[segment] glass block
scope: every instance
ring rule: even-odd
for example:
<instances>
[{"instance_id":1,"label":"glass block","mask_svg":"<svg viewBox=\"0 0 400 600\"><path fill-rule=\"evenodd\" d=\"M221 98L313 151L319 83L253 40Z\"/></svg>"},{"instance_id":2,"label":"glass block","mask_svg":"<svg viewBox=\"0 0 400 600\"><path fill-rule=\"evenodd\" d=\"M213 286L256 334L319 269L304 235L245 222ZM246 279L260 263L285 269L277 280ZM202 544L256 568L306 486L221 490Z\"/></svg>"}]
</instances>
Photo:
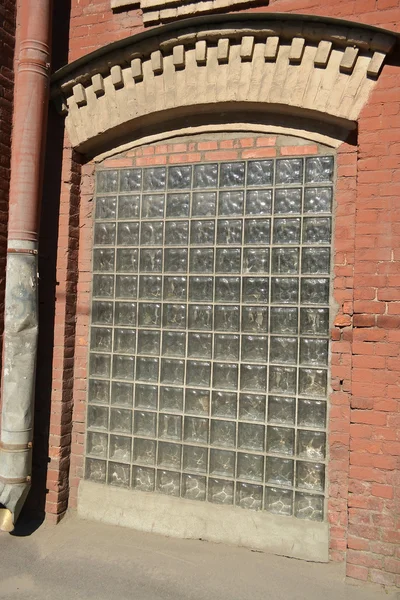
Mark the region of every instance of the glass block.
<instances>
[{"instance_id":1,"label":"glass block","mask_svg":"<svg viewBox=\"0 0 400 600\"><path fill-rule=\"evenodd\" d=\"M265 411L266 401L265 396L256 394L240 394L239 405L239 418L244 420L255 421L264 421L265 417Z\"/></svg>"},{"instance_id":2,"label":"glass block","mask_svg":"<svg viewBox=\"0 0 400 600\"><path fill-rule=\"evenodd\" d=\"M164 494L179 497L180 493L180 474L168 471L160 470L157 473L157 491Z\"/></svg>"},{"instance_id":3,"label":"glass block","mask_svg":"<svg viewBox=\"0 0 400 600\"><path fill-rule=\"evenodd\" d=\"M119 356L115 354L113 357L113 379L133 379L135 371L135 356Z\"/></svg>"},{"instance_id":4,"label":"glass block","mask_svg":"<svg viewBox=\"0 0 400 600\"><path fill-rule=\"evenodd\" d=\"M282 397L278 396L269 396L268 401L268 422L273 423L291 425L295 423L295 404L296 406L295 398Z\"/></svg>"},{"instance_id":5,"label":"glass block","mask_svg":"<svg viewBox=\"0 0 400 600\"><path fill-rule=\"evenodd\" d=\"M312 183L331 182L333 179L333 171L334 165L333 156L317 156L319 157L306 158L306 183Z\"/></svg>"},{"instance_id":6,"label":"glass block","mask_svg":"<svg viewBox=\"0 0 400 600\"><path fill-rule=\"evenodd\" d=\"M234 486L233 482L222 480L209 478L209 482L208 495L208 500L214 503L219 504L226 504L230 505L233 504L234 496Z\"/></svg>"},{"instance_id":7,"label":"glass block","mask_svg":"<svg viewBox=\"0 0 400 600\"><path fill-rule=\"evenodd\" d=\"M142 178L142 169L120 169L120 192L128 192L140 190L141 186Z\"/></svg>"},{"instance_id":8,"label":"glass block","mask_svg":"<svg viewBox=\"0 0 400 600\"><path fill-rule=\"evenodd\" d=\"M167 194L166 215L167 218L184 217L190 216L189 215L190 195L186 193L184 194Z\"/></svg>"},{"instance_id":9,"label":"glass block","mask_svg":"<svg viewBox=\"0 0 400 600\"><path fill-rule=\"evenodd\" d=\"M191 385L206 387L210 386L211 368L211 363L202 361L187 361L186 380L186 384Z\"/></svg>"},{"instance_id":10,"label":"glass block","mask_svg":"<svg viewBox=\"0 0 400 600\"><path fill-rule=\"evenodd\" d=\"M192 305L189 305L189 329L212 330L212 320L213 310L211 305L201 305L196 304Z\"/></svg>"},{"instance_id":11,"label":"glass block","mask_svg":"<svg viewBox=\"0 0 400 600\"><path fill-rule=\"evenodd\" d=\"M139 380L153 382L157 382L158 380L159 361L155 358L151 358L137 357L137 365L136 378Z\"/></svg>"},{"instance_id":12,"label":"glass block","mask_svg":"<svg viewBox=\"0 0 400 600\"><path fill-rule=\"evenodd\" d=\"M243 254L243 273L269 273L269 249L265 248L245 248Z\"/></svg>"},{"instance_id":13,"label":"glass block","mask_svg":"<svg viewBox=\"0 0 400 600\"><path fill-rule=\"evenodd\" d=\"M190 271L196 273L213 273L214 254L214 250L210 248L196 248L190 250Z\"/></svg>"},{"instance_id":14,"label":"glass block","mask_svg":"<svg viewBox=\"0 0 400 600\"><path fill-rule=\"evenodd\" d=\"M241 267L241 250L238 248L218 248L216 256L216 272L223 273L240 273Z\"/></svg>"},{"instance_id":15,"label":"glass block","mask_svg":"<svg viewBox=\"0 0 400 600\"><path fill-rule=\"evenodd\" d=\"M119 248L117 251L117 257L116 266L117 272L137 272L138 268L138 250L136 249ZM145 252L154 254L155 251L151 250L146 250Z\"/></svg>"},{"instance_id":16,"label":"glass block","mask_svg":"<svg viewBox=\"0 0 400 600\"><path fill-rule=\"evenodd\" d=\"M276 184L291 184L302 183L303 177L303 159L294 158L292 159L278 159L276 162Z\"/></svg>"},{"instance_id":17,"label":"glass block","mask_svg":"<svg viewBox=\"0 0 400 600\"><path fill-rule=\"evenodd\" d=\"M86 450L87 454L100 458L107 458L108 442L108 436L106 433L88 432L87 435L87 443Z\"/></svg>"},{"instance_id":18,"label":"glass block","mask_svg":"<svg viewBox=\"0 0 400 600\"><path fill-rule=\"evenodd\" d=\"M106 483L106 461L99 460L87 458L86 461L85 478L92 481L99 483Z\"/></svg>"},{"instance_id":19,"label":"glass block","mask_svg":"<svg viewBox=\"0 0 400 600\"><path fill-rule=\"evenodd\" d=\"M269 298L269 279L264 277L265 278L257 277L248 277L243 279L243 303L267 303Z\"/></svg>"},{"instance_id":20,"label":"glass block","mask_svg":"<svg viewBox=\"0 0 400 600\"><path fill-rule=\"evenodd\" d=\"M172 356L178 356L180 357L185 356L186 340L186 334L181 332L175 332L163 331L163 346L162 351L163 355Z\"/></svg>"},{"instance_id":21,"label":"glass block","mask_svg":"<svg viewBox=\"0 0 400 600\"><path fill-rule=\"evenodd\" d=\"M154 385L150 385L136 384L135 389L135 406L138 408L156 409L157 407L158 388Z\"/></svg>"},{"instance_id":22,"label":"glass block","mask_svg":"<svg viewBox=\"0 0 400 600\"><path fill-rule=\"evenodd\" d=\"M297 333L298 325L298 308L271 307L271 320L270 327L271 333L290 333L294 334Z\"/></svg>"},{"instance_id":23,"label":"glass block","mask_svg":"<svg viewBox=\"0 0 400 600\"><path fill-rule=\"evenodd\" d=\"M215 306L215 322L214 326L217 331L238 331L239 327L239 308L236 306L229 305L225 306Z\"/></svg>"},{"instance_id":24,"label":"glass block","mask_svg":"<svg viewBox=\"0 0 400 600\"><path fill-rule=\"evenodd\" d=\"M93 275L93 296L96 297L108 298L112 298L114 294L114 275Z\"/></svg>"},{"instance_id":25,"label":"glass block","mask_svg":"<svg viewBox=\"0 0 400 600\"><path fill-rule=\"evenodd\" d=\"M300 242L300 238L301 220L298 218L283 218L279 219L274 219L274 236L273 240L274 244L297 244Z\"/></svg>"},{"instance_id":26,"label":"glass block","mask_svg":"<svg viewBox=\"0 0 400 600\"><path fill-rule=\"evenodd\" d=\"M233 478L235 470L235 452L228 451L224 450L219 450L211 449L210 458L210 474L215 475L219 475Z\"/></svg>"},{"instance_id":27,"label":"glass block","mask_svg":"<svg viewBox=\"0 0 400 600\"><path fill-rule=\"evenodd\" d=\"M322 397L326 396L327 390L327 371L320 369L300 369L299 393L303 395L317 396Z\"/></svg>"},{"instance_id":28,"label":"glass block","mask_svg":"<svg viewBox=\"0 0 400 600\"><path fill-rule=\"evenodd\" d=\"M265 507L266 510L274 514L289 516L293 513L293 495L291 491L277 488L266 488Z\"/></svg>"},{"instance_id":29,"label":"glass block","mask_svg":"<svg viewBox=\"0 0 400 600\"><path fill-rule=\"evenodd\" d=\"M208 419L203 418L189 417L185 417L184 422L184 440L190 442L207 444L208 440L208 435L209 423Z\"/></svg>"},{"instance_id":30,"label":"glass block","mask_svg":"<svg viewBox=\"0 0 400 600\"><path fill-rule=\"evenodd\" d=\"M163 218L164 214L164 195L153 194L155 195L142 195L141 212L141 218Z\"/></svg>"},{"instance_id":31,"label":"glass block","mask_svg":"<svg viewBox=\"0 0 400 600\"><path fill-rule=\"evenodd\" d=\"M209 164L202 164L194 166L194 177L193 186L196 188L206 188L217 187L218 171L218 165L214 163Z\"/></svg>"},{"instance_id":32,"label":"glass block","mask_svg":"<svg viewBox=\"0 0 400 600\"><path fill-rule=\"evenodd\" d=\"M96 223L94 229L94 245L115 245L115 238L116 228L115 223Z\"/></svg>"},{"instance_id":33,"label":"glass block","mask_svg":"<svg viewBox=\"0 0 400 600\"><path fill-rule=\"evenodd\" d=\"M112 328L91 327L91 341L90 346L91 350L100 351L111 352L112 342Z\"/></svg>"},{"instance_id":34,"label":"glass block","mask_svg":"<svg viewBox=\"0 0 400 600\"><path fill-rule=\"evenodd\" d=\"M321 335L327 335L329 331L329 308L302 308L300 316L300 330L302 334Z\"/></svg>"},{"instance_id":35,"label":"glass block","mask_svg":"<svg viewBox=\"0 0 400 600\"><path fill-rule=\"evenodd\" d=\"M251 480L258 481L263 481L264 460L263 456L253 454L245 453L238 453L237 466L237 477L241 479Z\"/></svg>"},{"instance_id":36,"label":"glass block","mask_svg":"<svg viewBox=\"0 0 400 600\"><path fill-rule=\"evenodd\" d=\"M267 359L267 352L268 340L266 336L260 336L246 335L242 337L241 356L243 361L253 362L265 362Z\"/></svg>"},{"instance_id":37,"label":"glass block","mask_svg":"<svg viewBox=\"0 0 400 600\"><path fill-rule=\"evenodd\" d=\"M139 436L143 436L156 437L156 414L151 412L137 411L137 409L134 413L134 434Z\"/></svg>"},{"instance_id":38,"label":"glass block","mask_svg":"<svg viewBox=\"0 0 400 600\"><path fill-rule=\"evenodd\" d=\"M189 223L186 221L167 221L165 225L165 245L187 245L188 241Z\"/></svg>"},{"instance_id":39,"label":"glass block","mask_svg":"<svg viewBox=\"0 0 400 600\"><path fill-rule=\"evenodd\" d=\"M161 323L161 305L153 303L139 303L139 316L138 320L139 326L144 327L160 327Z\"/></svg>"},{"instance_id":40,"label":"glass block","mask_svg":"<svg viewBox=\"0 0 400 600\"><path fill-rule=\"evenodd\" d=\"M139 208L140 196L136 195L121 195L118 199L118 219L134 219L139 217Z\"/></svg>"},{"instance_id":41,"label":"glass block","mask_svg":"<svg viewBox=\"0 0 400 600\"><path fill-rule=\"evenodd\" d=\"M239 336L235 335L216 334L214 337L214 358L225 360L238 360L239 356Z\"/></svg>"},{"instance_id":42,"label":"glass block","mask_svg":"<svg viewBox=\"0 0 400 600\"><path fill-rule=\"evenodd\" d=\"M111 413L110 420L110 430L117 433L121 433L132 434L132 411L130 410L116 408L112 408L110 412Z\"/></svg>"},{"instance_id":43,"label":"glass block","mask_svg":"<svg viewBox=\"0 0 400 600\"><path fill-rule=\"evenodd\" d=\"M186 300L187 294L187 281L186 277L174 276L169 277L164 277L164 288L163 292L165 300Z\"/></svg>"},{"instance_id":44,"label":"glass block","mask_svg":"<svg viewBox=\"0 0 400 600\"><path fill-rule=\"evenodd\" d=\"M154 491L155 485L155 474L154 469L145 468L136 466L132 467L132 487L137 490L148 492Z\"/></svg>"},{"instance_id":45,"label":"glass block","mask_svg":"<svg viewBox=\"0 0 400 600\"><path fill-rule=\"evenodd\" d=\"M156 331L148 330L140 330L138 333L138 354L153 355L158 355L160 347L160 332Z\"/></svg>"},{"instance_id":46,"label":"glass block","mask_svg":"<svg viewBox=\"0 0 400 600\"><path fill-rule=\"evenodd\" d=\"M240 448L258 451L264 451L265 443L265 428L263 425L243 423L239 423L238 440L238 447Z\"/></svg>"},{"instance_id":47,"label":"glass block","mask_svg":"<svg viewBox=\"0 0 400 600\"><path fill-rule=\"evenodd\" d=\"M325 460L325 454L326 434L321 432L298 430L297 451L299 457L311 460Z\"/></svg>"},{"instance_id":48,"label":"glass block","mask_svg":"<svg viewBox=\"0 0 400 600\"><path fill-rule=\"evenodd\" d=\"M102 197L98 196L96 199L96 204L95 219L116 219L116 211L117 197Z\"/></svg>"},{"instance_id":49,"label":"glass block","mask_svg":"<svg viewBox=\"0 0 400 600\"><path fill-rule=\"evenodd\" d=\"M186 326L186 306L179 304L164 304L163 311L163 326L168 328L179 329L184 329Z\"/></svg>"},{"instance_id":50,"label":"glass block","mask_svg":"<svg viewBox=\"0 0 400 600\"><path fill-rule=\"evenodd\" d=\"M195 245L213 245L215 232L214 221L200 220L194 220L191 224L190 244Z\"/></svg>"},{"instance_id":51,"label":"glass block","mask_svg":"<svg viewBox=\"0 0 400 600\"><path fill-rule=\"evenodd\" d=\"M324 491L325 483L325 467L323 464L299 461L297 461L296 470L296 486L299 488L317 491Z\"/></svg>"},{"instance_id":52,"label":"glass block","mask_svg":"<svg viewBox=\"0 0 400 600\"><path fill-rule=\"evenodd\" d=\"M131 454L132 438L123 436L115 435L110 435L110 452L109 456L112 460L124 462L130 462L131 458Z\"/></svg>"},{"instance_id":53,"label":"glass block","mask_svg":"<svg viewBox=\"0 0 400 600\"><path fill-rule=\"evenodd\" d=\"M297 421L299 426L321 428L325 428L326 424L326 402L317 400L299 399L298 404L298 412Z\"/></svg>"},{"instance_id":54,"label":"glass block","mask_svg":"<svg viewBox=\"0 0 400 600\"><path fill-rule=\"evenodd\" d=\"M182 436L182 417L178 415L168 414L160 414L158 422L158 437L162 439L181 440ZM178 468L180 467L180 449L181 447L174 444L168 444L167 447L168 453L172 452L175 456L173 465L173 459L169 463L164 460L160 461L161 444L159 448L159 465Z\"/></svg>"},{"instance_id":55,"label":"glass block","mask_svg":"<svg viewBox=\"0 0 400 600\"><path fill-rule=\"evenodd\" d=\"M220 187L240 187L244 185L245 162L236 162L232 163L221 163L220 180Z\"/></svg>"},{"instance_id":56,"label":"glass block","mask_svg":"<svg viewBox=\"0 0 400 600\"><path fill-rule=\"evenodd\" d=\"M117 245L130 246L138 245L139 241L139 224L134 222L121 222L118 224Z\"/></svg>"},{"instance_id":57,"label":"glass block","mask_svg":"<svg viewBox=\"0 0 400 600\"><path fill-rule=\"evenodd\" d=\"M187 249L166 249L164 259L164 271L169 272L187 272Z\"/></svg>"},{"instance_id":58,"label":"glass block","mask_svg":"<svg viewBox=\"0 0 400 600\"><path fill-rule=\"evenodd\" d=\"M256 161L249 161L247 168L247 186L265 186L272 185L273 181L273 160L258 160Z\"/></svg>"},{"instance_id":59,"label":"glass block","mask_svg":"<svg viewBox=\"0 0 400 600\"><path fill-rule=\"evenodd\" d=\"M169 167L168 172L168 189L186 189L191 187L192 166L188 165L182 166L173 166Z\"/></svg>"},{"instance_id":60,"label":"glass block","mask_svg":"<svg viewBox=\"0 0 400 600\"><path fill-rule=\"evenodd\" d=\"M119 405L131 408L133 401L133 385L129 383L113 381L111 391L111 404L115 405Z\"/></svg>"},{"instance_id":61,"label":"glass block","mask_svg":"<svg viewBox=\"0 0 400 600\"><path fill-rule=\"evenodd\" d=\"M212 334L196 333L189 333L188 340L188 356L195 358L211 358L212 348Z\"/></svg>"},{"instance_id":62,"label":"glass block","mask_svg":"<svg viewBox=\"0 0 400 600\"><path fill-rule=\"evenodd\" d=\"M231 418L236 419L237 413L237 396L235 392L213 392L212 397L212 410L211 412L212 416L218 417Z\"/></svg>"},{"instance_id":63,"label":"glass block","mask_svg":"<svg viewBox=\"0 0 400 600\"><path fill-rule=\"evenodd\" d=\"M200 477L192 475L183 475L182 480L182 496L187 499L204 501L206 498L206 480L204 477Z\"/></svg>"},{"instance_id":64,"label":"glass block","mask_svg":"<svg viewBox=\"0 0 400 600\"><path fill-rule=\"evenodd\" d=\"M195 217L214 216L216 212L216 192L207 192L203 193L195 192L194 191L192 199L192 216Z\"/></svg>"},{"instance_id":65,"label":"glass block","mask_svg":"<svg viewBox=\"0 0 400 600\"><path fill-rule=\"evenodd\" d=\"M110 378L110 362L111 356L106 354L96 354L92 353L90 356L90 363L89 370L90 376L99 377L103 377Z\"/></svg>"},{"instance_id":66,"label":"glass block","mask_svg":"<svg viewBox=\"0 0 400 600\"><path fill-rule=\"evenodd\" d=\"M141 223L140 240L141 244L143 245L158 246L163 245L163 223L156 221L150 221L148 222L144 221Z\"/></svg>"},{"instance_id":67,"label":"glass block","mask_svg":"<svg viewBox=\"0 0 400 600\"><path fill-rule=\"evenodd\" d=\"M218 214L221 215L231 216L238 215L243 215L244 191L226 191L219 193L219 203Z\"/></svg>"},{"instance_id":68,"label":"glass block","mask_svg":"<svg viewBox=\"0 0 400 600\"><path fill-rule=\"evenodd\" d=\"M113 302L92 302L92 324L103 324L105 325L112 324L113 316Z\"/></svg>"},{"instance_id":69,"label":"glass block","mask_svg":"<svg viewBox=\"0 0 400 600\"><path fill-rule=\"evenodd\" d=\"M246 391L260 391L264 392L266 389L266 376L267 370L265 366L255 365L251 365L243 364L241 367L240 389Z\"/></svg>"},{"instance_id":70,"label":"glass block","mask_svg":"<svg viewBox=\"0 0 400 600\"><path fill-rule=\"evenodd\" d=\"M269 391L273 393L274 392L286 394L285 393L293 394L296 393L296 369L291 367L281 367L271 366L269 370Z\"/></svg>"},{"instance_id":71,"label":"glass block","mask_svg":"<svg viewBox=\"0 0 400 600\"><path fill-rule=\"evenodd\" d=\"M190 414L201 415L209 415L209 392L206 390L190 389L187 388L185 392L185 412Z\"/></svg>"},{"instance_id":72,"label":"glass block","mask_svg":"<svg viewBox=\"0 0 400 600\"><path fill-rule=\"evenodd\" d=\"M88 406L88 418L87 416L88 427L97 429L106 430L108 429L108 418L109 412L108 408L100 406L93 406Z\"/></svg>"},{"instance_id":73,"label":"glass block","mask_svg":"<svg viewBox=\"0 0 400 600\"><path fill-rule=\"evenodd\" d=\"M278 189L275 191L274 214L296 214L301 213L301 206L302 192L301 188L289 188L285 189Z\"/></svg>"},{"instance_id":74,"label":"glass block","mask_svg":"<svg viewBox=\"0 0 400 600\"><path fill-rule=\"evenodd\" d=\"M203 301L205 302L213 300L213 277L190 277L189 290L189 299L192 301Z\"/></svg>"},{"instance_id":75,"label":"glass block","mask_svg":"<svg viewBox=\"0 0 400 600\"><path fill-rule=\"evenodd\" d=\"M101 404L108 404L109 400L109 382L100 380L90 379L89 382L89 402L93 402Z\"/></svg>"},{"instance_id":76,"label":"glass block","mask_svg":"<svg viewBox=\"0 0 400 600\"><path fill-rule=\"evenodd\" d=\"M148 191L161 190L165 188L166 178L166 171L165 167L151 167L143 170L143 190Z\"/></svg>"},{"instance_id":77,"label":"glass block","mask_svg":"<svg viewBox=\"0 0 400 600\"><path fill-rule=\"evenodd\" d=\"M223 220L219 219L217 223L217 244L221 245L236 244L241 244L242 240L242 220Z\"/></svg>"},{"instance_id":78,"label":"glass block","mask_svg":"<svg viewBox=\"0 0 400 600\"><path fill-rule=\"evenodd\" d=\"M303 243L318 244L326 244L330 243L331 239L331 218L304 218L303 225Z\"/></svg>"},{"instance_id":79,"label":"glass block","mask_svg":"<svg viewBox=\"0 0 400 600\"><path fill-rule=\"evenodd\" d=\"M266 482L274 485L293 486L294 466L294 461L286 459L277 458L271 457L267 457L266 462Z\"/></svg>"},{"instance_id":80,"label":"glass block","mask_svg":"<svg viewBox=\"0 0 400 600\"><path fill-rule=\"evenodd\" d=\"M173 412L182 412L183 408L183 389L175 387L166 387L162 386L160 390L160 411Z\"/></svg>"},{"instance_id":81,"label":"glass block","mask_svg":"<svg viewBox=\"0 0 400 600\"><path fill-rule=\"evenodd\" d=\"M180 360L176 360L167 358L163 358L161 366L161 383L179 384L183 384L184 376L184 361Z\"/></svg>"},{"instance_id":82,"label":"glass block","mask_svg":"<svg viewBox=\"0 0 400 600\"><path fill-rule=\"evenodd\" d=\"M246 245L253 244L270 244L270 230L271 224L269 219L245 219L244 242Z\"/></svg>"},{"instance_id":83,"label":"glass block","mask_svg":"<svg viewBox=\"0 0 400 600\"><path fill-rule=\"evenodd\" d=\"M295 517L315 521L322 521L324 512L324 496L312 495L300 492L296 492L295 497Z\"/></svg>"},{"instance_id":84,"label":"glass block","mask_svg":"<svg viewBox=\"0 0 400 600\"><path fill-rule=\"evenodd\" d=\"M266 215L271 214L272 200L272 190L248 190L246 196L246 215Z\"/></svg>"},{"instance_id":85,"label":"glass block","mask_svg":"<svg viewBox=\"0 0 400 600\"><path fill-rule=\"evenodd\" d=\"M278 274L297 274L299 270L299 248L272 248L272 272Z\"/></svg>"},{"instance_id":86,"label":"glass block","mask_svg":"<svg viewBox=\"0 0 400 600\"><path fill-rule=\"evenodd\" d=\"M249 332L260 333L268 331L268 308L259 306L245 306L242 310L242 330L245 332Z\"/></svg>"},{"instance_id":87,"label":"glass block","mask_svg":"<svg viewBox=\"0 0 400 600\"><path fill-rule=\"evenodd\" d=\"M275 363L280 363L297 364L297 351L298 343L297 338L277 337L271 337L270 342L270 362Z\"/></svg>"},{"instance_id":88,"label":"glass block","mask_svg":"<svg viewBox=\"0 0 400 600\"><path fill-rule=\"evenodd\" d=\"M236 277L217 277L215 283L215 300L221 302L240 302L240 278Z\"/></svg>"},{"instance_id":89,"label":"glass block","mask_svg":"<svg viewBox=\"0 0 400 600\"><path fill-rule=\"evenodd\" d=\"M114 329L114 351L121 353L129 353L134 354L136 351L136 331L129 329Z\"/></svg>"},{"instance_id":90,"label":"glass block","mask_svg":"<svg viewBox=\"0 0 400 600\"><path fill-rule=\"evenodd\" d=\"M93 267L94 271L107 272L112 272L114 269L114 263L115 253L114 249L106 248L98 248L93 250Z\"/></svg>"},{"instance_id":91,"label":"glass block","mask_svg":"<svg viewBox=\"0 0 400 600\"><path fill-rule=\"evenodd\" d=\"M331 212L332 208L332 202L333 190L330 186L329 188L318 187L316 188L308 188L305 190L304 203L304 212L309 213L322 213Z\"/></svg>"},{"instance_id":92,"label":"glass block","mask_svg":"<svg viewBox=\"0 0 400 600\"><path fill-rule=\"evenodd\" d=\"M224 421L212 420L211 425L210 442L212 446L230 447L234 448L236 444L236 423L231 421Z\"/></svg>"},{"instance_id":93,"label":"glass block","mask_svg":"<svg viewBox=\"0 0 400 600\"><path fill-rule=\"evenodd\" d=\"M155 276L149 275L150 276L142 275L139 282L139 298L149 300L161 300L162 280L161 276Z\"/></svg>"},{"instance_id":94,"label":"glass block","mask_svg":"<svg viewBox=\"0 0 400 600\"><path fill-rule=\"evenodd\" d=\"M263 490L262 486L258 486L241 482L237 484L236 499L236 504L242 508L253 510L262 510L262 502Z\"/></svg>"},{"instance_id":95,"label":"glass block","mask_svg":"<svg viewBox=\"0 0 400 600\"><path fill-rule=\"evenodd\" d=\"M183 469L197 473L207 473L208 457L208 450L207 448L192 446L184 446L183 451Z\"/></svg>"},{"instance_id":96,"label":"glass block","mask_svg":"<svg viewBox=\"0 0 400 600\"><path fill-rule=\"evenodd\" d=\"M237 389L238 365L233 363L214 363L213 368L213 386L220 389Z\"/></svg>"},{"instance_id":97,"label":"glass block","mask_svg":"<svg viewBox=\"0 0 400 600\"><path fill-rule=\"evenodd\" d=\"M317 274L324 273L329 274L330 270L330 248L303 248L302 255L302 273L311 274Z\"/></svg>"},{"instance_id":98,"label":"glass block","mask_svg":"<svg viewBox=\"0 0 400 600\"><path fill-rule=\"evenodd\" d=\"M123 275L116 275L116 298L136 298L137 292L137 279L135 276Z\"/></svg>"},{"instance_id":99,"label":"glass block","mask_svg":"<svg viewBox=\"0 0 400 600\"><path fill-rule=\"evenodd\" d=\"M271 278L271 298L272 302L277 303L287 303L294 304L298 302L299 288L299 280L296 278Z\"/></svg>"},{"instance_id":100,"label":"glass block","mask_svg":"<svg viewBox=\"0 0 400 600\"><path fill-rule=\"evenodd\" d=\"M316 365L320 365L325 366L328 362L328 340L324 339L312 339L304 338L301 340L300 351L300 362L303 364Z\"/></svg>"},{"instance_id":101,"label":"glass block","mask_svg":"<svg viewBox=\"0 0 400 600\"><path fill-rule=\"evenodd\" d=\"M294 429L279 427L267 426L267 453L274 453L286 455L294 455Z\"/></svg>"},{"instance_id":102,"label":"glass block","mask_svg":"<svg viewBox=\"0 0 400 600\"><path fill-rule=\"evenodd\" d=\"M156 460L156 442L152 440L145 439L135 438L133 444L133 462L146 465L154 465Z\"/></svg>"},{"instance_id":103,"label":"glass block","mask_svg":"<svg viewBox=\"0 0 400 600\"><path fill-rule=\"evenodd\" d=\"M105 193L116 192L118 189L118 171L114 170L104 170L100 171L97 171L97 180L96 189L97 193Z\"/></svg>"}]
</instances>

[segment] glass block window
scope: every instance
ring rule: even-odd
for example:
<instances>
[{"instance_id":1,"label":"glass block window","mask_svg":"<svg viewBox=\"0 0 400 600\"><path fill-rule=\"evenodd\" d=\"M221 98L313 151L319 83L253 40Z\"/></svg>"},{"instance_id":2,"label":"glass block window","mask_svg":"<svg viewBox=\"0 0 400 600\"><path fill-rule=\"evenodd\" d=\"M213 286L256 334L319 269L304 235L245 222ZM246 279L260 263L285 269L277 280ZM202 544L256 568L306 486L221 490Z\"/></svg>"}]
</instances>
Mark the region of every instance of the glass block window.
<instances>
[{"instance_id":1,"label":"glass block window","mask_svg":"<svg viewBox=\"0 0 400 600\"><path fill-rule=\"evenodd\" d=\"M112 485L313 520L324 519L331 242L334 157L320 156L98 171L95 210L86 473L87 479Z\"/></svg>"}]
</instances>

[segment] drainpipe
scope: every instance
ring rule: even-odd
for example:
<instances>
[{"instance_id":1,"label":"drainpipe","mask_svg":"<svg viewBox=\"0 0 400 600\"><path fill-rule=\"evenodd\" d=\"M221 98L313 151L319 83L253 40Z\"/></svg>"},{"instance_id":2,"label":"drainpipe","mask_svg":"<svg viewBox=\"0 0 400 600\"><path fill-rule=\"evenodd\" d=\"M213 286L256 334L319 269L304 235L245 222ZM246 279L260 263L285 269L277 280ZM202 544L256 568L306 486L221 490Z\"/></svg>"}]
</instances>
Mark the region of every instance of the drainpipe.
<instances>
[{"instance_id":1,"label":"drainpipe","mask_svg":"<svg viewBox=\"0 0 400 600\"><path fill-rule=\"evenodd\" d=\"M34 397L38 327L38 304L37 295L38 273L38 244L39 216L43 174L43 154L47 120L49 86L52 0L20 0L18 8L19 42L15 80L8 232L2 377L2 408L0 438L0 530L12 532L30 488L32 452Z\"/></svg>"}]
</instances>

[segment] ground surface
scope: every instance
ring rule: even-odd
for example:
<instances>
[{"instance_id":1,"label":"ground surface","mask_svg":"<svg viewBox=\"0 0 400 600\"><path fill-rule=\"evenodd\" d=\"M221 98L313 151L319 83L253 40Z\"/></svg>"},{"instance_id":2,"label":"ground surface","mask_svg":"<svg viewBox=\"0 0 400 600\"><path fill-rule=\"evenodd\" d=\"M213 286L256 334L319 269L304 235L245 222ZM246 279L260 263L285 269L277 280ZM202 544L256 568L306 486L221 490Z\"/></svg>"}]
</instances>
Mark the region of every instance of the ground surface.
<instances>
[{"instance_id":1,"label":"ground surface","mask_svg":"<svg viewBox=\"0 0 400 600\"><path fill-rule=\"evenodd\" d=\"M126 600L307 600L400 600L400 593L391 593L373 585L351 585L344 582L342 566L333 564L318 564L268 555L243 549L199 541L179 540L81 520L71 515L58 526L43 525L31 534L19 537L0 532L0 598L10 600Z\"/></svg>"}]
</instances>

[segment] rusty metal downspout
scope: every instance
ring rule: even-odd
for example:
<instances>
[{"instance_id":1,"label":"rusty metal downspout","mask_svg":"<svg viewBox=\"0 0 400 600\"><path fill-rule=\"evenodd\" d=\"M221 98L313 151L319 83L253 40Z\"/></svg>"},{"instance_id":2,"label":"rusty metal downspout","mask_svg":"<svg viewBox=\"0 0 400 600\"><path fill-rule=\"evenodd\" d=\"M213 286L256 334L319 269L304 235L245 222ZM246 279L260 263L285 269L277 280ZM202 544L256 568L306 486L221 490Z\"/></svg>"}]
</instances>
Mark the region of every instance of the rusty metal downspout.
<instances>
[{"instance_id":1,"label":"rusty metal downspout","mask_svg":"<svg viewBox=\"0 0 400 600\"><path fill-rule=\"evenodd\" d=\"M20 0L18 8L19 34L19 51L16 63L12 144L6 280L3 363L2 376L2 408L0 438L0 507L0 530L12 531L30 488L32 449L34 398L38 326L38 305L37 298L38 264L37 254L40 204L42 187L43 155L47 118L49 87L52 0Z\"/></svg>"}]
</instances>

